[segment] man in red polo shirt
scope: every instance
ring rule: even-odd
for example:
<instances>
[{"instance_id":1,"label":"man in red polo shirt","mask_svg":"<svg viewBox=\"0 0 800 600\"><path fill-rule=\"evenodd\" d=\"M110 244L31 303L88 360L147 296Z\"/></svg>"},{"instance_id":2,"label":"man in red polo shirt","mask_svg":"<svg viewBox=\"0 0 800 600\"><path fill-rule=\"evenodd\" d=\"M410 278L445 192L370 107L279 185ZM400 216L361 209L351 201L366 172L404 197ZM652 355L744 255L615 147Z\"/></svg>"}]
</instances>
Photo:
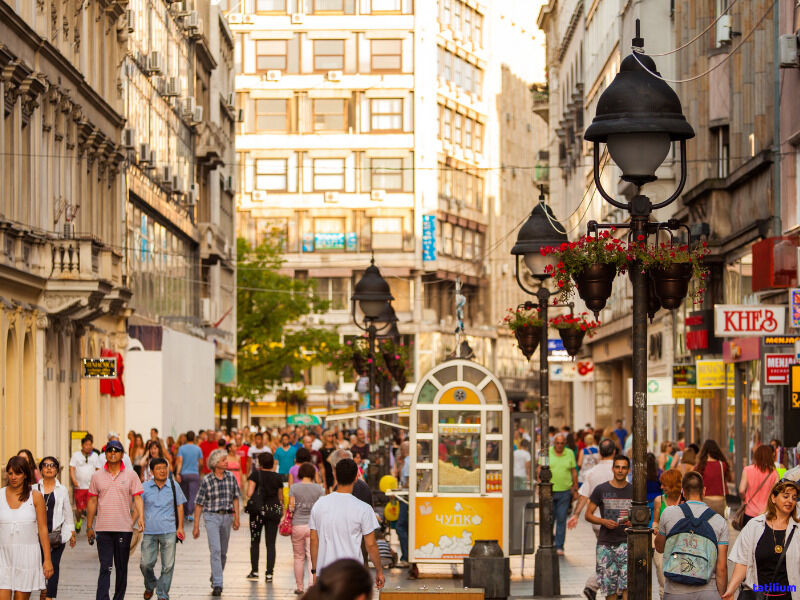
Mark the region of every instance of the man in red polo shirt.
<instances>
[{"instance_id":1,"label":"man in red polo shirt","mask_svg":"<svg viewBox=\"0 0 800 600\"><path fill-rule=\"evenodd\" d=\"M100 565L96 595L96 600L109 600L110 579L112 564L116 569L114 600L124 600L127 583L127 571L133 527L135 523L138 529L144 530L144 514L142 497L143 487L136 473L122 464L124 450L122 444L117 440L111 440L106 444L105 451L106 465L92 475L89 487L89 501L87 509L87 539L91 545L96 539ZM131 500L134 505L133 516L131 512ZM96 514L97 524L93 522Z\"/></svg>"},{"instance_id":2,"label":"man in red polo shirt","mask_svg":"<svg viewBox=\"0 0 800 600\"><path fill-rule=\"evenodd\" d=\"M199 446L203 454L202 474L207 474L211 472L207 463L210 454L219 447L217 440L216 432L212 430L207 430L207 439L199 444Z\"/></svg>"}]
</instances>

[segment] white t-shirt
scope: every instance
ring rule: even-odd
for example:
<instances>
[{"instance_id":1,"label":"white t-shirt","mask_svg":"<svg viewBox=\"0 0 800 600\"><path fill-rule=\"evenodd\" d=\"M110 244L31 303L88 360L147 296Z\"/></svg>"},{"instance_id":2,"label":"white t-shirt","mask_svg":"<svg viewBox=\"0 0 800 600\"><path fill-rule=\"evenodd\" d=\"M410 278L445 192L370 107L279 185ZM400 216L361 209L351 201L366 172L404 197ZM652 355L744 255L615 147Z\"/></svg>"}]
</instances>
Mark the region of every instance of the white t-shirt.
<instances>
[{"instance_id":1,"label":"white t-shirt","mask_svg":"<svg viewBox=\"0 0 800 600\"><path fill-rule=\"evenodd\" d=\"M315 437L312 443L312 450L314 450L318 451L323 447L323 443L321 439Z\"/></svg>"},{"instance_id":2,"label":"white t-shirt","mask_svg":"<svg viewBox=\"0 0 800 600\"><path fill-rule=\"evenodd\" d=\"M266 445L262 448L258 448L254 445L249 447L247 455L251 460L251 472L256 470L259 468L258 461L258 455L266 452L273 453L270 447Z\"/></svg>"},{"instance_id":3,"label":"white t-shirt","mask_svg":"<svg viewBox=\"0 0 800 600\"><path fill-rule=\"evenodd\" d=\"M529 472L527 465L531 460L531 455L526 449L519 448L513 452L513 477L528 478Z\"/></svg>"},{"instance_id":4,"label":"white t-shirt","mask_svg":"<svg viewBox=\"0 0 800 600\"><path fill-rule=\"evenodd\" d=\"M94 452L90 452L89 456L85 456L81 450L77 450L72 456L68 465L75 468L75 478L78 484L77 489L88 489L91 477L95 471L99 468L99 455Z\"/></svg>"},{"instance_id":5,"label":"white t-shirt","mask_svg":"<svg viewBox=\"0 0 800 600\"><path fill-rule=\"evenodd\" d=\"M334 492L319 499L312 508L309 520L309 529L317 531L319 542L316 568L318 573L322 568L340 559L347 558L362 561L361 544L363 536L373 532L379 527L373 508L349 493Z\"/></svg>"},{"instance_id":6,"label":"white t-shirt","mask_svg":"<svg viewBox=\"0 0 800 600\"><path fill-rule=\"evenodd\" d=\"M597 464L586 472L584 476L583 481L579 489L579 494L586 497L588 499L598 485L605 483L613 479L613 460L605 460L601 459ZM592 524L593 528L597 534L600 529L600 525ZM594 513L597 516L601 516L599 506Z\"/></svg>"}]
</instances>

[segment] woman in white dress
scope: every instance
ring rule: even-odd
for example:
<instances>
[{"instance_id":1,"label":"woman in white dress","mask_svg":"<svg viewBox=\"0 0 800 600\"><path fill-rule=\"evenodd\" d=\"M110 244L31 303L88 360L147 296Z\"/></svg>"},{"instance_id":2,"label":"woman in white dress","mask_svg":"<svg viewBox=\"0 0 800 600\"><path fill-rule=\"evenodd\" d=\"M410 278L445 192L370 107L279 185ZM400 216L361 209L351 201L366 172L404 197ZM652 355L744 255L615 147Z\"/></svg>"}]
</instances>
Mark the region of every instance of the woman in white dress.
<instances>
[{"instance_id":1,"label":"woman in white dress","mask_svg":"<svg viewBox=\"0 0 800 600\"><path fill-rule=\"evenodd\" d=\"M0 489L0 600L29 600L32 591L37 591L45 588L45 579L50 577L53 573L48 535L46 509L41 493L31 489L35 479L26 459L16 456L9 460L6 469L8 486Z\"/></svg>"}]
</instances>

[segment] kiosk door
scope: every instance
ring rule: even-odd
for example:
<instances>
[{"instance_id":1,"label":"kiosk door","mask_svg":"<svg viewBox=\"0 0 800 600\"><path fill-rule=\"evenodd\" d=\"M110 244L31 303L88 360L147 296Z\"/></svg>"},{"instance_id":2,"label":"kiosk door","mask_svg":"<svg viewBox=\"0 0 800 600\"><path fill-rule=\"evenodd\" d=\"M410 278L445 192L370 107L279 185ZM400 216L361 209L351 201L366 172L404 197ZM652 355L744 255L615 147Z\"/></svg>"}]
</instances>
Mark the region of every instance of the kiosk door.
<instances>
[{"instance_id":1,"label":"kiosk door","mask_svg":"<svg viewBox=\"0 0 800 600\"><path fill-rule=\"evenodd\" d=\"M508 554L517 555L522 554L523 529L525 541L525 554L533 553L536 528L534 521L537 512L533 506L535 494L535 445L537 420L535 414L530 412L512 412L511 417L511 437L513 442L510 446L508 459L511 465L512 479L509 507L509 543Z\"/></svg>"}]
</instances>

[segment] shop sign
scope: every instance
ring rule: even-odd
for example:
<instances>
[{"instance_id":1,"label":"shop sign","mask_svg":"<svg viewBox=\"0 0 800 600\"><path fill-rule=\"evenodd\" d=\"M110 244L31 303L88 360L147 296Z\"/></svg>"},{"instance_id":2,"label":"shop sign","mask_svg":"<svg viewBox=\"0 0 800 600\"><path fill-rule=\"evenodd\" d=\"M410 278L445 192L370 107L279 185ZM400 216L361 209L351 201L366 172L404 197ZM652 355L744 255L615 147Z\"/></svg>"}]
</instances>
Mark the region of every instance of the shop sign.
<instances>
[{"instance_id":1,"label":"shop sign","mask_svg":"<svg viewBox=\"0 0 800 600\"><path fill-rule=\"evenodd\" d=\"M503 547L503 498L459 497L417 497L415 505L413 558L420 561L442 559L461 559L468 556L475 540L494 539Z\"/></svg>"},{"instance_id":2,"label":"shop sign","mask_svg":"<svg viewBox=\"0 0 800 600\"><path fill-rule=\"evenodd\" d=\"M779 335L784 334L786 321L786 307L782 305L715 305L715 336L720 337L733 337Z\"/></svg>"},{"instance_id":3,"label":"shop sign","mask_svg":"<svg viewBox=\"0 0 800 600\"><path fill-rule=\"evenodd\" d=\"M789 409L796 411L800 411L800 365L795 364L790 366L790 384L791 396Z\"/></svg>"},{"instance_id":4,"label":"shop sign","mask_svg":"<svg viewBox=\"0 0 800 600\"><path fill-rule=\"evenodd\" d=\"M790 319L792 328L800 328L800 288L792 288L789 292Z\"/></svg>"},{"instance_id":5,"label":"shop sign","mask_svg":"<svg viewBox=\"0 0 800 600\"><path fill-rule=\"evenodd\" d=\"M789 385L790 366L795 362L795 356L792 354L765 354L764 359L764 385Z\"/></svg>"},{"instance_id":6,"label":"shop sign","mask_svg":"<svg viewBox=\"0 0 800 600\"><path fill-rule=\"evenodd\" d=\"M427 214L422 216L422 253L423 261L428 262L436 260L436 216L433 214Z\"/></svg>"},{"instance_id":7,"label":"shop sign","mask_svg":"<svg viewBox=\"0 0 800 600\"><path fill-rule=\"evenodd\" d=\"M580 360L582 361L566 362L549 365L550 381L576 382L588 382L593 381L594 371L594 366L593 361L589 360Z\"/></svg>"},{"instance_id":8,"label":"shop sign","mask_svg":"<svg viewBox=\"0 0 800 600\"><path fill-rule=\"evenodd\" d=\"M647 405L649 406L670 404L668 405L674 405L674 400L672 394L672 377L649 377L646 384L647 394ZM628 377L629 393L629 406L632 406L633 390L633 379Z\"/></svg>"},{"instance_id":9,"label":"shop sign","mask_svg":"<svg viewBox=\"0 0 800 600\"><path fill-rule=\"evenodd\" d=\"M568 353L563 345L563 341L559 338L552 339L548 339L548 360L551 362L565 362L567 361L572 362L573 358Z\"/></svg>"},{"instance_id":10,"label":"shop sign","mask_svg":"<svg viewBox=\"0 0 800 600\"><path fill-rule=\"evenodd\" d=\"M790 346L795 344L800 341L800 336L767 336L762 339L764 345L773 346L783 346L787 345Z\"/></svg>"},{"instance_id":11,"label":"shop sign","mask_svg":"<svg viewBox=\"0 0 800 600\"><path fill-rule=\"evenodd\" d=\"M737 363L758 360L760 357L760 338L754 337L746 337L742 338L736 338L723 342L723 362L728 363Z\"/></svg>"},{"instance_id":12,"label":"shop sign","mask_svg":"<svg viewBox=\"0 0 800 600\"><path fill-rule=\"evenodd\" d=\"M83 378L90 379L117 379L117 357L104 357L102 358L82 358L83 370Z\"/></svg>"},{"instance_id":13,"label":"shop sign","mask_svg":"<svg viewBox=\"0 0 800 600\"><path fill-rule=\"evenodd\" d=\"M696 362L697 372L697 387L699 390L708 389L724 389L726 386L726 369L727 371L727 382L729 386L733 385L734 378L733 363L726 364L720 359L715 360L699 360Z\"/></svg>"},{"instance_id":14,"label":"shop sign","mask_svg":"<svg viewBox=\"0 0 800 600\"><path fill-rule=\"evenodd\" d=\"M683 387L688 388L696 386L697 378L697 371L695 365L673 365L673 387Z\"/></svg>"},{"instance_id":15,"label":"shop sign","mask_svg":"<svg viewBox=\"0 0 800 600\"><path fill-rule=\"evenodd\" d=\"M673 387L672 394L673 399L708 399L713 398L714 392L713 390L702 389L698 389L695 387L680 387L682 388Z\"/></svg>"}]
</instances>

